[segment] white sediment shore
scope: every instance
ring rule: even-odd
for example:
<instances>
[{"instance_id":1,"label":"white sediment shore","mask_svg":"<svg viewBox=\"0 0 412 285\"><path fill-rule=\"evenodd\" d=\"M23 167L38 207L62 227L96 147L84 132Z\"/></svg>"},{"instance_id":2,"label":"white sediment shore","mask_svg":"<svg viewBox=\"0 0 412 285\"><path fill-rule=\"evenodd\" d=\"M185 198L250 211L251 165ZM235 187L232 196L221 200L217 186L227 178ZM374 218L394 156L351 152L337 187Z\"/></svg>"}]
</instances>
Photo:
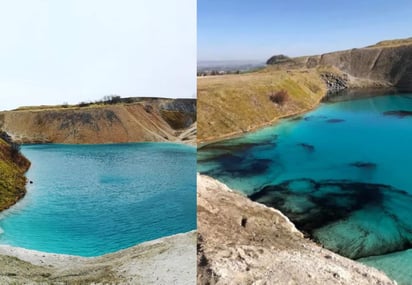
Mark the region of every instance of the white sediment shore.
<instances>
[{"instance_id":1,"label":"white sediment shore","mask_svg":"<svg viewBox=\"0 0 412 285\"><path fill-rule=\"evenodd\" d=\"M0 244L0 284L133 284L196 284L196 230L191 232L174 235L143 243L117 252L90 258L60 254L48 253Z\"/></svg>"}]
</instances>

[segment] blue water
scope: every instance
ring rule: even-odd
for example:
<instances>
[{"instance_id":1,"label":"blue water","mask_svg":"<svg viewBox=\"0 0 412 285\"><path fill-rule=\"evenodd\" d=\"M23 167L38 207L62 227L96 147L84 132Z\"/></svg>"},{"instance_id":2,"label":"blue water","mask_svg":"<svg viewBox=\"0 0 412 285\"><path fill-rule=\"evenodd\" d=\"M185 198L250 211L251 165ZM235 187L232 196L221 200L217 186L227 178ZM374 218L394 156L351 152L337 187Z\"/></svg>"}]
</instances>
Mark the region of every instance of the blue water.
<instances>
[{"instance_id":1,"label":"blue water","mask_svg":"<svg viewBox=\"0 0 412 285\"><path fill-rule=\"evenodd\" d=\"M91 145L28 145L22 147L22 153L33 163L27 174L28 179L35 182L27 186L27 195L15 206L0 215L0 243L48 252L70 254L84 256L96 256L126 248L142 242L178 233L190 231L196 228L196 148L181 145L161 143L138 143L134 144Z\"/></svg>"},{"instance_id":2,"label":"blue water","mask_svg":"<svg viewBox=\"0 0 412 285\"><path fill-rule=\"evenodd\" d=\"M212 176L222 181L231 187L247 194L251 199L282 210L304 232L333 251L354 259L362 258L361 261L381 269L401 284L409 284L412 279L412 254L407 250L412 247L412 222L410 215L412 208L412 179L410 168L412 161L412 94L400 94L333 103L321 104L317 109L301 116L284 120L275 126L268 127L241 137L205 146L198 151L198 171Z\"/></svg>"}]
</instances>

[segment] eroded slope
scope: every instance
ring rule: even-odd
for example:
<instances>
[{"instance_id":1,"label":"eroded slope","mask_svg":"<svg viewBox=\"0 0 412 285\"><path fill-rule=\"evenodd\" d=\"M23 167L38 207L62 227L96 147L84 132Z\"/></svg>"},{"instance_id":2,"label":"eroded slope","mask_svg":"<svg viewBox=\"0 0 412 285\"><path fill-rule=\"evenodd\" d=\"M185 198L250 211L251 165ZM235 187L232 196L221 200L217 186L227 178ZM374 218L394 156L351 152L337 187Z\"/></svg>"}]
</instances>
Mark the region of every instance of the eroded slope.
<instances>
[{"instance_id":1,"label":"eroded slope","mask_svg":"<svg viewBox=\"0 0 412 285\"><path fill-rule=\"evenodd\" d=\"M15 140L26 143L116 143L149 141L153 142L164 141L194 141L192 136L182 136L188 129L192 128L196 120L196 101L192 99L161 99L147 98L137 102L108 105L94 105L86 107L52 108L31 108L4 112L0 112L0 127L9 133Z\"/></svg>"}]
</instances>

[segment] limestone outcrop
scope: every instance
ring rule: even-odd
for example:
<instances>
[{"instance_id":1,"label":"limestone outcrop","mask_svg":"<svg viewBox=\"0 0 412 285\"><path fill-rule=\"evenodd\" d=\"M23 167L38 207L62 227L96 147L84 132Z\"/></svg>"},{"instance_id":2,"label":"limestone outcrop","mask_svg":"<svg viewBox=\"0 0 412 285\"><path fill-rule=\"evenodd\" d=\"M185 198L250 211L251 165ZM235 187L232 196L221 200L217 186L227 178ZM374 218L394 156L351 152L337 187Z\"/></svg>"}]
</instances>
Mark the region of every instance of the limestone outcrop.
<instances>
[{"instance_id":1,"label":"limestone outcrop","mask_svg":"<svg viewBox=\"0 0 412 285\"><path fill-rule=\"evenodd\" d=\"M333 253L306 239L282 213L274 209L252 201L238 193L234 192L225 185L209 177L202 175L198 175L198 254L197 259L198 265L197 284L326 284L376 284L387 285L396 283L379 271Z\"/></svg>"},{"instance_id":2,"label":"limestone outcrop","mask_svg":"<svg viewBox=\"0 0 412 285\"><path fill-rule=\"evenodd\" d=\"M401 91L412 91L412 38L407 39L383 41L372 46L341 51L326 53L321 55L305 56L291 59L294 63L294 67L314 68L332 66L344 73L348 76L352 87L360 88L395 87ZM269 62L269 64L282 65L282 62ZM289 61L288 66L292 66Z\"/></svg>"}]
</instances>

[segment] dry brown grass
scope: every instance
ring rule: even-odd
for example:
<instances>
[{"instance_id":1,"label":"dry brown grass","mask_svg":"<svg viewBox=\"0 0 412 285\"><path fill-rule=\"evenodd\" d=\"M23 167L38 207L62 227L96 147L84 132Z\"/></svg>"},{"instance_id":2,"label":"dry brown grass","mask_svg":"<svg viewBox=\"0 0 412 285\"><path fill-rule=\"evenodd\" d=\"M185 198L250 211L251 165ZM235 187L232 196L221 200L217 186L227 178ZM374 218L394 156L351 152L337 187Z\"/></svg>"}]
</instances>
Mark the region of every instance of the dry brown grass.
<instances>
[{"instance_id":1,"label":"dry brown grass","mask_svg":"<svg viewBox=\"0 0 412 285\"><path fill-rule=\"evenodd\" d=\"M401 39L387 40L379 42L377 44L370 46L369 47L369 48L378 47L396 47L404 45L408 45L412 44L412 38L404 38L406 39Z\"/></svg>"},{"instance_id":2,"label":"dry brown grass","mask_svg":"<svg viewBox=\"0 0 412 285\"><path fill-rule=\"evenodd\" d=\"M243 132L265 125L281 117L292 115L315 107L326 92L326 87L317 70L313 69L279 70L269 67L260 71L246 74L203 77L198 78L198 87L197 91L198 97L198 142L208 141ZM285 90L288 94L288 99L283 105L273 104L268 95L274 90Z\"/></svg>"}]
</instances>

